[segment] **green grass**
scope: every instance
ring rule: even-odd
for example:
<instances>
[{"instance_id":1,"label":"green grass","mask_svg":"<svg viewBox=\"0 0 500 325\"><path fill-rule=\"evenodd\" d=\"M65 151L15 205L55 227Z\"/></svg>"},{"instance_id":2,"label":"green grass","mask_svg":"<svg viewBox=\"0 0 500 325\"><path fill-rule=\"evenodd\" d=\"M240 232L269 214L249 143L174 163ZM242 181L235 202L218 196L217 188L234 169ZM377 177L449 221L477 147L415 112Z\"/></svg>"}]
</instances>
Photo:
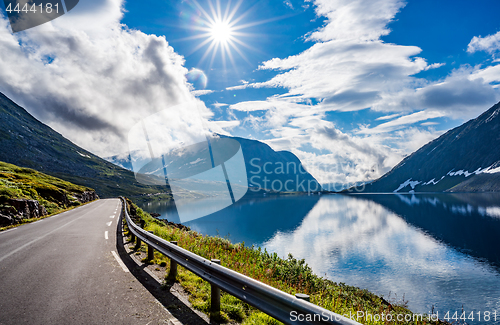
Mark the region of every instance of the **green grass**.
<instances>
[{"instance_id":1,"label":"green grass","mask_svg":"<svg viewBox=\"0 0 500 325\"><path fill-rule=\"evenodd\" d=\"M290 294L303 293L310 295L310 301L326 309L342 315L350 313L354 315L359 311L368 314L393 314L395 321L390 324L436 324L425 319L419 322L400 322L395 319L397 314L413 314L406 307L406 302L389 302L364 289L358 288L341 283L336 283L316 275L303 259L299 260L289 254L287 258L280 258L276 253L272 253L253 247L246 247L244 243L234 244L226 239L218 237L203 236L193 231L188 231L165 225L162 221L156 220L140 209L135 205L136 215L146 221L145 229L169 241L177 241L179 246L205 258L210 260L216 258L221 260L221 265L262 282ZM229 294L222 293L221 300L221 317L223 321L236 321L246 325L253 324L282 324ZM193 307L208 314L210 306L210 285L189 271L179 266L177 280L190 295L189 299ZM156 251L153 263L167 265L167 275L169 263L167 258ZM382 321L367 320L363 319L362 324L386 324ZM133 203L128 199L129 205Z\"/></svg>"},{"instance_id":2,"label":"green grass","mask_svg":"<svg viewBox=\"0 0 500 325\"><path fill-rule=\"evenodd\" d=\"M80 194L86 191L93 191L93 189L83 186L76 185L52 176L27 168L20 167L0 161L0 208L8 208L7 199L25 199L36 200L46 208L48 215L46 217L56 214L77 206L82 205L73 195ZM42 218L34 219L23 219L21 224L35 221ZM15 225L0 228L0 231L14 227Z\"/></svg>"}]
</instances>

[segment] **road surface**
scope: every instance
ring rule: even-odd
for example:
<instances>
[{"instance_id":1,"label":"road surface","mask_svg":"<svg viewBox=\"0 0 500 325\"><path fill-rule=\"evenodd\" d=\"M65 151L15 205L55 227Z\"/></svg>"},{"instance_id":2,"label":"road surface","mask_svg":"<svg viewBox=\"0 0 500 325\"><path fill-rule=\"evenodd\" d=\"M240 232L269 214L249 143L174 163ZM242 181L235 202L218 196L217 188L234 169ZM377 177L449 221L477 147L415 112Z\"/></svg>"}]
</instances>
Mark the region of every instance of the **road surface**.
<instances>
[{"instance_id":1,"label":"road surface","mask_svg":"<svg viewBox=\"0 0 500 325\"><path fill-rule=\"evenodd\" d=\"M121 203L119 199L109 199L96 201L52 217L5 231L0 233L0 324L169 324L170 313L144 287L128 269L117 254L117 224L120 215Z\"/></svg>"}]
</instances>

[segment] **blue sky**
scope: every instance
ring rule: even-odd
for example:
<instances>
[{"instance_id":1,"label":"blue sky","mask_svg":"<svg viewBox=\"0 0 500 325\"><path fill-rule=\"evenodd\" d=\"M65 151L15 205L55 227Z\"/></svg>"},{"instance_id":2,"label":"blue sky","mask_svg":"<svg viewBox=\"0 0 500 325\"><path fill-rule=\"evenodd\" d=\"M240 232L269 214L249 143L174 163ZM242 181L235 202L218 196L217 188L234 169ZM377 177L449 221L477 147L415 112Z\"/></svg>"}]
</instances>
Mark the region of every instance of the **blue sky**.
<instances>
[{"instance_id":1,"label":"blue sky","mask_svg":"<svg viewBox=\"0 0 500 325\"><path fill-rule=\"evenodd\" d=\"M500 9L498 1L311 0L263 1L149 1L91 0L81 3L70 13L47 24L13 35L3 13L0 35L0 90L27 108L34 115L80 145L102 156L127 152L126 133L138 118L189 100L197 101L203 118L213 131L264 141L276 150L289 150L296 154L320 182L345 184L377 178L394 166L404 157L449 129L477 116L500 100L500 25L496 16ZM209 52L213 30L210 23L219 5L222 18L227 13L234 25L231 36L233 45L221 40L228 50ZM181 121L189 121L189 113L178 109L173 113Z\"/></svg>"}]
</instances>

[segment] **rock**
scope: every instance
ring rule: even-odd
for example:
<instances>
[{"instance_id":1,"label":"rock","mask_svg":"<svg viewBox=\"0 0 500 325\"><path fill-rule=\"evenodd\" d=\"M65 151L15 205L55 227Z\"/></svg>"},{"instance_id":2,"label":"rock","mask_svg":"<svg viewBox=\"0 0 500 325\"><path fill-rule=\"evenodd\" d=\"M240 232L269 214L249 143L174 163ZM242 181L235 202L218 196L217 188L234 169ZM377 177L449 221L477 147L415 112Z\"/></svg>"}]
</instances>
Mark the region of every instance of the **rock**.
<instances>
[{"instance_id":1,"label":"rock","mask_svg":"<svg viewBox=\"0 0 500 325\"><path fill-rule=\"evenodd\" d=\"M179 224L172 222L168 222L166 219L162 221L164 221L166 225L182 230L186 231L190 231L191 230L190 227L185 226L181 224Z\"/></svg>"},{"instance_id":2,"label":"rock","mask_svg":"<svg viewBox=\"0 0 500 325\"><path fill-rule=\"evenodd\" d=\"M150 215L154 218L159 218L161 215L162 214L156 213L150 213Z\"/></svg>"},{"instance_id":3,"label":"rock","mask_svg":"<svg viewBox=\"0 0 500 325\"><path fill-rule=\"evenodd\" d=\"M137 212L136 208L134 207L136 206L134 206L129 203L130 213L128 213L132 216L136 216Z\"/></svg>"},{"instance_id":4,"label":"rock","mask_svg":"<svg viewBox=\"0 0 500 325\"><path fill-rule=\"evenodd\" d=\"M76 194L75 197L80 203L85 203L93 201L99 199L99 197L96 193L95 191L86 191L81 194Z\"/></svg>"},{"instance_id":5,"label":"rock","mask_svg":"<svg viewBox=\"0 0 500 325\"><path fill-rule=\"evenodd\" d=\"M17 199L8 199L7 204L15 209L15 211L9 210L3 209L2 212L6 212L12 217L18 217L21 219L35 218L39 218L48 214L44 206L40 204L37 200Z\"/></svg>"},{"instance_id":6,"label":"rock","mask_svg":"<svg viewBox=\"0 0 500 325\"><path fill-rule=\"evenodd\" d=\"M18 220L14 217L8 215L0 214L0 227L11 226L9 225L17 224L18 222Z\"/></svg>"}]
</instances>

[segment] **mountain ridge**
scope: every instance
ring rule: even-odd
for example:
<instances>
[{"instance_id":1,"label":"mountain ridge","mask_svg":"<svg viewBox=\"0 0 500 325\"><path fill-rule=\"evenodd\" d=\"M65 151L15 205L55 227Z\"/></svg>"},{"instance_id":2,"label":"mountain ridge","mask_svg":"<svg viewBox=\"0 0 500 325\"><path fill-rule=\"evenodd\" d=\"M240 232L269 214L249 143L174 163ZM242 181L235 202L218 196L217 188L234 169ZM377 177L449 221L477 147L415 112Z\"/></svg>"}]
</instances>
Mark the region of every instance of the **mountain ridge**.
<instances>
[{"instance_id":1,"label":"mountain ridge","mask_svg":"<svg viewBox=\"0 0 500 325\"><path fill-rule=\"evenodd\" d=\"M317 180L306 170L297 156L291 152L287 151L275 151L268 145L260 141L217 134L218 137L233 139L239 142L242 150L246 168L248 182L251 191L263 190L276 192L316 192L322 190L321 186ZM133 170L130 155L116 155L104 159L126 169ZM283 170L279 169L282 165ZM292 166L293 168L285 168ZM288 191L285 189L292 189Z\"/></svg>"},{"instance_id":2,"label":"mountain ridge","mask_svg":"<svg viewBox=\"0 0 500 325\"><path fill-rule=\"evenodd\" d=\"M164 192L168 192L168 188L157 186L148 186L137 183L133 173L110 163L71 142L59 133L38 120L22 107L18 105L0 92L0 160L9 163L22 167L31 168L44 173L70 182L75 184L93 188L101 198L114 197L121 195L134 196Z\"/></svg>"},{"instance_id":3,"label":"mountain ridge","mask_svg":"<svg viewBox=\"0 0 500 325\"><path fill-rule=\"evenodd\" d=\"M500 143L500 101L476 118L470 120L459 126L448 131L444 134L428 143L404 159L392 169L377 180L365 185L363 192L465 192L500 191L500 152L497 148Z\"/></svg>"}]
</instances>

